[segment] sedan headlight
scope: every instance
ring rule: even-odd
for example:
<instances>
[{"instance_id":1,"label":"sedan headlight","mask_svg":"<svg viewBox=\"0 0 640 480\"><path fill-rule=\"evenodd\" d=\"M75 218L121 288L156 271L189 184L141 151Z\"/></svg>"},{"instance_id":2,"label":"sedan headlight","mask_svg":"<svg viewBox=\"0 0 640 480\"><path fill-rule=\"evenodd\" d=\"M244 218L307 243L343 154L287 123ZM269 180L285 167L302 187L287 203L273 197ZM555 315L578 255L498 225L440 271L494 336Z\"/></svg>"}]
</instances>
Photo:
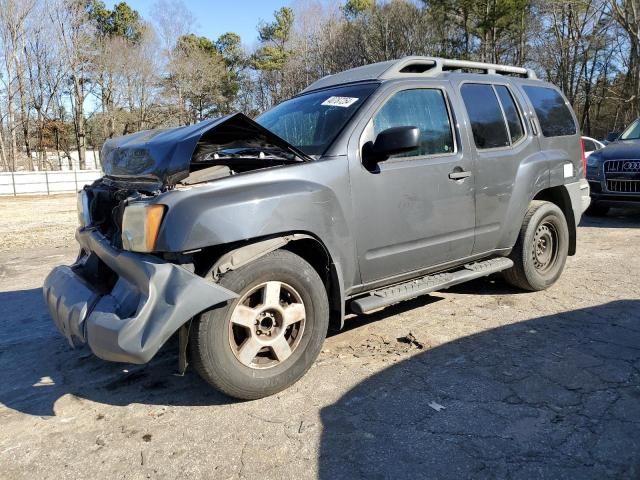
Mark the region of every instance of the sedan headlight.
<instances>
[{"instance_id":1,"label":"sedan headlight","mask_svg":"<svg viewBox=\"0 0 640 480\"><path fill-rule=\"evenodd\" d=\"M591 166L592 167L597 165L599 160L599 156L595 153L592 153L587 159L587 166Z\"/></svg>"},{"instance_id":2,"label":"sedan headlight","mask_svg":"<svg viewBox=\"0 0 640 480\"><path fill-rule=\"evenodd\" d=\"M79 225L81 228L87 226L91 223L90 216L90 211L88 195L85 190L80 190L77 195L77 212Z\"/></svg>"},{"instance_id":3,"label":"sedan headlight","mask_svg":"<svg viewBox=\"0 0 640 480\"><path fill-rule=\"evenodd\" d=\"M132 203L125 208L123 216L122 229L122 240L123 248L130 251L141 252L150 252L154 251L157 238L166 207L158 204Z\"/></svg>"}]
</instances>

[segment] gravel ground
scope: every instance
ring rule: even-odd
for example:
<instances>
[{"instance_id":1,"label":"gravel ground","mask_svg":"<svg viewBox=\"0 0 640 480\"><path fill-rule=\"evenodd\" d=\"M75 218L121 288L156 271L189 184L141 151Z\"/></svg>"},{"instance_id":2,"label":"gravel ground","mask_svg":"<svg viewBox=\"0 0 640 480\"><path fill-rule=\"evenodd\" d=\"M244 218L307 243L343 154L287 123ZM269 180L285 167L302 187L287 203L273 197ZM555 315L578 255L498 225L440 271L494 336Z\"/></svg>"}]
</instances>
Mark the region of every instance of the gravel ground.
<instances>
[{"instance_id":1,"label":"gravel ground","mask_svg":"<svg viewBox=\"0 0 640 480\"><path fill-rule=\"evenodd\" d=\"M21 248L14 234L2 236L4 252L0 252L0 442L0 479L130 478L500 478L640 478L640 255L640 213L616 212L618 216L584 221L579 230L579 253L569 261L560 282L543 293L520 293L497 279L477 281L378 312L349 319L346 330L329 338L316 364L298 384L275 397L249 402L235 402L208 388L192 371L176 377L175 343L170 344L147 366L109 364L93 357L87 349L72 350L55 331L44 308L39 287L52 265L73 261L76 251L67 241L73 228L73 198L11 203L12 215L0 198L2 225L9 219L23 225L9 225L8 232L29 230L22 224L30 211L50 211L61 220L37 244L47 248Z\"/></svg>"},{"instance_id":2,"label":"gravel ground","mask_svg":"<svg viewBox=\"0 0 640 480\"><path fill-rule=\"evenodd\" d=\"M74 239L74 230L77 226L76 203L76 194L61 194L48 196L36 196L0 197L0 251L10 251L18 249L44 247L57 248L70 246Z\"/></svg>"}]
</instances>

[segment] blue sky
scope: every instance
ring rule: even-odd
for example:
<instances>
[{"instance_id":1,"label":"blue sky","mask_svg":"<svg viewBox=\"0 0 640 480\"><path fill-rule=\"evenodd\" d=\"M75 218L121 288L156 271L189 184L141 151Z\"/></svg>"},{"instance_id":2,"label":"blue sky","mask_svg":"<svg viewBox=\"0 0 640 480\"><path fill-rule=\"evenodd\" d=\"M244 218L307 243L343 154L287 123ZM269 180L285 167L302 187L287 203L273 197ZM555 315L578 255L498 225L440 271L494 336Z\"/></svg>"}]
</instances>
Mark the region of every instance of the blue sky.
<instances>
[{"instance_id":1,"label":"blue sky","mask_svg":"<svg viewBox=\"0 0 640 480\"><path fill-rule=\"evenodd\" d=\"M230 31L237 33L241 36L243 44L250 46L257 42L257 32L256 27L260 20L271 21L274 11L289 4L290 0L186 0L182 3L190 10L197 21L193 28L194 33L206 36L214 40L221 34ZM140 12L143 17L150 19L151 12L156 0L126 0L130 6ZM105 4L110 8L119 1L106 0Z\"/></svg>"}]
</instances>

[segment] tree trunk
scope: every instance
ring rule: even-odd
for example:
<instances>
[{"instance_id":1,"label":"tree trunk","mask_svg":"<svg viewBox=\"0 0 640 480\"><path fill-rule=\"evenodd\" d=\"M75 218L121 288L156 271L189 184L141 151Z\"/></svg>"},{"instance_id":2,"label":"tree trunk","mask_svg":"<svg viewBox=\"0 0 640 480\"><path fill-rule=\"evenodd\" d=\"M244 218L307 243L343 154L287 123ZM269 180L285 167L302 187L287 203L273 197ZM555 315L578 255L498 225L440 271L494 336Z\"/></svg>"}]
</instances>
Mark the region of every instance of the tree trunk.
<instances>
[{"instance_id":1,"label":"tree trunk","mask_svg":"<svg viewBox=\"0 0 640 480\"><path fill-rule=\"evenodd\" d=\"M13 73L12 62L10 58L6 59L7 83L7 127L9 135L9 158L11 171L16 171L17 161L17 142L15 128L14 96L11 79L13 78Z\"/></svg>"},{"instance_id":2,"label":"tree trunk","mask_svg":"<svg viewBox=\"0 0 640 480\"><path fill-rule=\"evenodd\" d=\"M10 170L9 165L8 159L7 159L4 141L2 133L2 129L0 128L0 159L2 160L2 164L5 171L9 171ZM1 127L1 123L0 126Z\"/></svg>"},{"instance_id":3,"label":"tree trunk","mask_svg":"<svg viewBox=\"0 0 640 480\"><path fill-rule=\"evenodd\" d=\"M86 169L86 151L85 134L84 101L84 93L82 84L82 80L74 76L73 80L74 86L74 111L74 126L76 143L79 159L79 169Z\"/></svg>"},{"instance_id":4,"label":"tree trunk","mask_svg":"<svg viewBox=\"0 0 640 480\"><path fill-rule=\"evenodd\" d=\"M27 166L29 170L33 170L33 161L31 153L30 138L29 117L27 109L27 102L23 76L20 68L18 65L17 71L18 93L19 94L20 108L22 131L24 138L25 151L27 158Z\"/></svg>"}]
</instances>

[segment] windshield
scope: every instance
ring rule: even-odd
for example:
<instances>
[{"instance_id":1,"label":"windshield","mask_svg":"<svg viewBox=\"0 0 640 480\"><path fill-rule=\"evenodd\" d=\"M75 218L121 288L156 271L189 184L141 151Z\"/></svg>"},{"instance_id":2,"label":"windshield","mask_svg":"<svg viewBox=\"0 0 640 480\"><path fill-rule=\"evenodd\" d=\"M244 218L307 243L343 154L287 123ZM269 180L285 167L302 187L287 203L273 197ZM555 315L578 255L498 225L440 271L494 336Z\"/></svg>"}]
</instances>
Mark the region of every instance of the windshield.
<instances>
[{"instance_id":1,"label":"windshield","mask_svg":"<svg viewBox=\"0 0 640 480\"><path fill-rule=\"evenodd\" d=\"M640 139L640 119L637 119L620 135L619 140L636 140Z\"/></svg>"},{"instance_id":2,"label":"windshield","mask_svg":"<svg viewBox=\"0 0 640 480\"><path fill-rule=\"evenodd\" d=\"M347 123L362 104L379 85L370 83L329 89L296 97L282 103L258 117L255 121L308 155L322 155Z\"/></svg>"}]
</instances>

